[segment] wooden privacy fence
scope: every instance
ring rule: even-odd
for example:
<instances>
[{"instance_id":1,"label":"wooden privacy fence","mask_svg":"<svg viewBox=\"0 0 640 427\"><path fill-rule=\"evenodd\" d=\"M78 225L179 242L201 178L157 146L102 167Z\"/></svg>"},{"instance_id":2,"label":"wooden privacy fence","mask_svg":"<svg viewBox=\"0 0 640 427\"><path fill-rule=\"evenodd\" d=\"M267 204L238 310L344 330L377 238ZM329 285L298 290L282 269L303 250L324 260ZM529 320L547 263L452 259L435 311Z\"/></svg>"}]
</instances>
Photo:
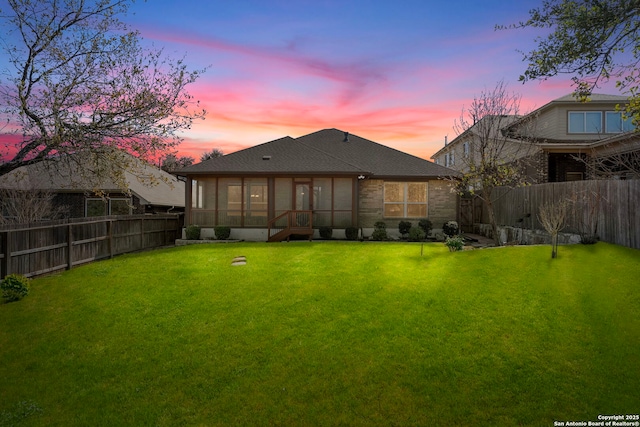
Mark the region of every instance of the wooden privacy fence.
<instances>
[{"instance_id":1,"label":"wooden privacy fence","mask_svg":"<svg viewBox=\"0 0 640 427\"><path fill-rule=\"evenodd\" d=\"M71 220L59 223L8 226L0 229L0 278L13 273L28 276L34 276L62 269L69 269L77 265L129 252L171 245L181 236L182 217L178 215L124 216Z\"/></svg>"},{"instance_id":2,"label":"wooden privacy fence","mask_svg":"<svg viewBox=\"0 0 640 427\"><path fill-rule=\"evenodd\" d=\"M564 231L587 234L594 230L600 240L625 246L640 249L640 180L593 180L540 184L512 189L504 188L496 188L494 195L494 206L498 225L544 230L538 218L540 206L546 203L557 203L563 201L568 202L568 215ZM488 222L486 212L483 212L483 222Z\"/></svg>"}]
</instances>

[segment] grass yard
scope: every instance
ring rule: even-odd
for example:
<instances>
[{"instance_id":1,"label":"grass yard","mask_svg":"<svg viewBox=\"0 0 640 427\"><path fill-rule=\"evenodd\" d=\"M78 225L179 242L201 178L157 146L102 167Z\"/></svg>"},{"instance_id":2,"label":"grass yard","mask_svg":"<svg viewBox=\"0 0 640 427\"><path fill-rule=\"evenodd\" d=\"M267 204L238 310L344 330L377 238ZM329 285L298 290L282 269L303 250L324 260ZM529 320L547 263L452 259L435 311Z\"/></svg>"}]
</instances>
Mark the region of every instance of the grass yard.
<instances>
[{"instance_id":1,"label":"grass yard","mask_svg":"<svg viewBox=\"0 0 640 427\"><path fill-rule=\"evenodd\" d=\"M640 402L640 251L607 244L560 247L558 259L552 260L550 246L511 247L451 253L441 244L424 245L407 243L297 242L276 244L254 243L197 245L122 256L32 281L31 295L19 302L0 305L0 425L86 426L267 425L299 426L348 425L381 425L553 426L555 421L598 421L598 415L639 414ZM230 266L236 256L246 256L246 266Z\"/></svg>"}]
</instances>

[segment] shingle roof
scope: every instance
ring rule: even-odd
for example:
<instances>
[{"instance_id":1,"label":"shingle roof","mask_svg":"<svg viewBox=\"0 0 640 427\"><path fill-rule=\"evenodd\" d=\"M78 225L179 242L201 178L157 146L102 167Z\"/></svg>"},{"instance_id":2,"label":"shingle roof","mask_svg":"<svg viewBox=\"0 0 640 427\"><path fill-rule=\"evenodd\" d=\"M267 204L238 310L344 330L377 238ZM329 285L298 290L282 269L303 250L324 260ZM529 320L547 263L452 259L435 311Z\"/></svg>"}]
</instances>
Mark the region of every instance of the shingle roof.
<instances>
[{"instance_id":1,"label":"shingle roof","mask_svg":"<svg viewBox=\"0 0 640 427\"><path fill-rule=\"evenodd\" d=\"M621 95L604 94L596 93L592 93L590 97L590 102L623 102L628 101L628 97ZM570 102L574 103L578 102L574 94L572 93L556 99L550 102Z\"/></svg>"},{"instance_id":2,"label":"shingle roof","mask_svg":"<svg viewBox=\"0 0 640 427\"><path fill-rule=\"evenodd\" d=\"M345 142L345 132L337 129L325 129L297 138L286 137L220 157L211 159L180 170L179 175L203 174L360 174L378 177L435 177L456 175L455 171L358 136L350 134Z\"/></svg>"},{"instance_id":3,"label":"shingle roof","mask_svg":"<svg viewBox=\"0 0 640 427\"><path fill-rule=\"evenodd\" d=\"M106 177L99 183L86 182L83 178L83 174L77 172L78 163L63 161L57 158L53 158L41 162L18 168L0 177L0 189L8 189L59 192L93 192L97 183L98 189L108 193L122 191L118 185ZM141 199L141 203L162 206L174 206L183 207L185 202L184 198L185 184L174 176L167 173L162 170L136 160L132 157L132 165L136 172L124 171L124 177L130 190Z\"/></svg>"}]
</instances>

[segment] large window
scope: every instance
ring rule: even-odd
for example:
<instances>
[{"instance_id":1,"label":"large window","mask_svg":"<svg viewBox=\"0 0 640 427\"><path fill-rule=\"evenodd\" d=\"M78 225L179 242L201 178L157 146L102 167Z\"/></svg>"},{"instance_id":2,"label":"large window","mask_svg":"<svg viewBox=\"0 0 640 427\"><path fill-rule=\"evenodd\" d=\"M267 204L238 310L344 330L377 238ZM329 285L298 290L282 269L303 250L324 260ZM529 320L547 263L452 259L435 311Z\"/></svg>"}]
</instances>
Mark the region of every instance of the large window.
<instances>
[{"instance_id":1,"label":"large window","mask_svg":"<svg viewBox=\"0 0 640 427\"><path fill-rule=\"evenodd\" d=\"M602 112L598 111L575 111L573 112L569 112L568 119L569 120L568 129L569 133L603 133L602 118Z\"/></svg>"},{"instance_id":2,"label":"large window","mask_svg":"<svg viewBox=\"0 0 640 427\"><path fill-rule=\"evenodd\" d=\"M635 128L630 118L624 118L622 112L608 111L605 113L606 127L606 133L619 133L628 132L634 130Z\"/></svg>"},{"instance_id":3,"label":"large window","mask_svg":"<svg viewBox=\"0 0 640 427\"><path fill-rule=\"evenodd\" d=\"M384 217L391 218L423 218L427 216L427 183L419 182L384 182Z\"/></svg>"}]
</instances>

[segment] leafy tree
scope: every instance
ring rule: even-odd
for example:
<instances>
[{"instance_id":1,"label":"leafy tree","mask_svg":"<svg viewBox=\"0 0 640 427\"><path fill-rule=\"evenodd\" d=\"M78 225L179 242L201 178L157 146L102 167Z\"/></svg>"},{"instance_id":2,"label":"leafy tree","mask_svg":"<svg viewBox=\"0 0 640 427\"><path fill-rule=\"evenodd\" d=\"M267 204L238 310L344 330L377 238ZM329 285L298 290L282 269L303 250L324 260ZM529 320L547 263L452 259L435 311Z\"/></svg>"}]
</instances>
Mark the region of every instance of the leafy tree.
<instances>
[{"instance_id":1,"label":"leafy tree","mask_svg":"<svg viewBox=\"0 0 640 427\"><path fill-rule=\"evenodd\" d=\"M474 98L470 106L464 109L455 127L459 135L451 144L465 145L466 149L457 158L456 162L460 165L460 176L452 180L458 193L462 195L470 193L482 199L486 206L494 240L497 245L501 244L499 237L494 209L493 190L497 187L515 187L525 185L531 180L526 169L530 165L531 157L536 151L535 146L522 137L515 141L506 130L518 119L521 135L532 134L529 126L536 121L533 115L526 119L521 116L519 110L520 96L508 91L505 82L498 82L494 89L484 91Z\"/></svg>"},{"instance_id":2,"label":"leafy tree","mask_svg":"<svg viewBox=\"0 0 640 427\"><path fill-rule=\"evenodd\" d=\"M513 28L533 27L553 30L548 36L536 38L537 47L528 53L524 53L524 59L529 66L519 80L524 81L549 78L561 74L573 75L576 97L585 102L599 83L615 78L620 89L629 96L629 103L626 107L626 112L636 125L640 125L640 71L637 66L640 59L640 0L543 0L541 7L531 10L529 20L508 27Z\"/></svg>"},{"instance_id":3,"label":"leafy tree","mask_svg":"<svg viewBox=\"0 0 640 427\"><path fill-rule=\"evenodd\" d=\"M191 166L196 160L192 157L188 156L184 156L178 157L174 154L169 154L164 157L161 165L161 169L167 172L171 172L185 167Z\"/></svg>"},{"instance_id":4,"label":"leafy tree","mask_svg":"<svg viewBox=\"0 0 640 427\"><path fill-rule=\"evenodd\" d=\"M217 148L215 148L210 151L202 154L200 160L201 162L214 158L222 157L224 154L222 150Z\"/></svg>"},{"instance_id":5,"label":"leafy tree","mask_svg":"<svg viewBox=\"0 0 640 427\"><path fill-rule=\"evenodd\" d=\"M106 177L119 182L111 175L121 173L130 167L129 157L116 154L122 149L139 158L152 158L179 144L179 130L189 128L193 120L205 117L185 88L199 77L201 71L189 71L183 61L165 58L161 50L142 47L140 34L119 20L119 16L126 14L130 0L8 0L9 9L0 11L3 31L2 44L10 66L5 72L0 87L0 103L24 140L10 153L6 153L0 168L0 176L19 167L52 157L72 159L77 157L64 155L90 151L97 161L85 178L98 181Z\"/></svg>"}]
</instances>

